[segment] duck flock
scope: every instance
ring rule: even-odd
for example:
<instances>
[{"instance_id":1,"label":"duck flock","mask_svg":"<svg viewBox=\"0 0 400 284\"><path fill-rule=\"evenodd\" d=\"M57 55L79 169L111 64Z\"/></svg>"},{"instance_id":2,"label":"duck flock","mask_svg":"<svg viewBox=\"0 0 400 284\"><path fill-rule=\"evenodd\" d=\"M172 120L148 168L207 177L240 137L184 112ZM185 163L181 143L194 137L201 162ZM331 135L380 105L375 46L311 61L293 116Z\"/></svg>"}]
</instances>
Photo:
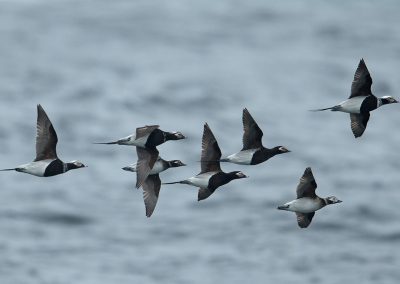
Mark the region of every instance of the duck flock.
<instances>
[{"instance_id":1,"label":"duck flock","mask_svg":"<svg viewBox=\"0 0 400 284\"><path fill-rule=\"evenodd\" d=\"M242 165L257 165L268 160L276 155L290 152L285 146L277 146L270 149L263 146L262 141L263 132L248 110L244 107L242 116L243 126L243 148L238 152L223 158L217 141L208 124L205 122L202 139L201 169L199 174L181 181L169 182L163 184L184 184L199 187L198 196L198 201L206 199L214 193L216 189L235 179L248 178L242 171L225 172L221 169L220 162L227 162ZM120 145L135 146L138 158L137 163L124 167L123 170L136 172L136 188L142 187L146 213L147 218L151 216L156 206L161 186L160 173L170 168L185 166L180 160L167 161L161 158L156 147L167 141L186 139L181 132L169 132L161 130L157 124L137 128L136 133L115 141L95 144ZM355 73L351 88L351 93L348 99L332 107L317 109L312 111L321 111L328 110L349 113L351 122L350 127L356 139L365 132L370 116L370 112L385 104L398 103L396 99L390 96L377 97L371 93L372 78L362 58ZM58 158L56 148L58 140L56 132L50 120L41 105L37 105L37 114L36 157L33 162L0 171L14 171L31 174L40 177L49 177L64 173L70 170L86 167L80 161L63 162ZM277 207L277 209L295 212L299 227L304 228L308 227L312 220L316 211L328 205L343 202L334 196L322 198L315 194L317 185L310 167L307 167L301 177L296 190L297 198Z\"/></svg>"}]
</instances>

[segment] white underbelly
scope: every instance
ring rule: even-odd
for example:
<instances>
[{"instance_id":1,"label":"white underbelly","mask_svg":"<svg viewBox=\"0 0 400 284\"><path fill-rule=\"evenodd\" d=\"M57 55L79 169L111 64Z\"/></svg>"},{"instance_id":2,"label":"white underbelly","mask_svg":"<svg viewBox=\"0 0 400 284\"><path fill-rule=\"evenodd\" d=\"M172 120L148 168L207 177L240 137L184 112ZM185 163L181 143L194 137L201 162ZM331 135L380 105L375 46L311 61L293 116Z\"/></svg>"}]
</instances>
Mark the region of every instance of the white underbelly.
<instances>
[{"instance_id":1,"label":"white underbelly","mask_svg":"<svg viewBox=\"0 0 400 284\"><path fill-rule=\"evenodd\" d=\"M163 168L163 163L160 161L156 161L153 167L149 173L151 175L158 174L166 169ZM129 165L127 168L129 167L130 168L132 172L137 172L137 163L136 163Z\"/></svg>"},{"instance_id":2,"label":"white underbelly","mask_svg":"<svg viewBox=\"0 0 400 284\"><path fill-rule=\"evenodd\" d=\"M56 159L49 159L45 160L28 163L28 164L21 165L16 168L21 169L21 172L27 173L33 175L41 177L43 177L46 169L49 164Z\"/></svg>"},{"instance_id":3,"label":"white underbelly","mask_svg":"<svg viewBox=\"0 0 400 284\"><path fill-rule=\"evenodd\" d=\"M165 170L163 167L163 163L160 161L156 161L154 165L149 174L152 175L157 174Z\"/></svg>"},{"instance_id":4,"label":"white underbelly","mask_svg":"<svg viewBox=\"0 0 400 284\"><path fill-rule=\"evenodd\" d=\"M131 142L131 145L143 148L145 148L145 145L147 142L149 135L146 135L142 137L136 139Z\"/></svg>"},{"instance_id":5,"label":"white underbelly","mask_svg":"<svg viewBox=\"0 0 400 284\"><path fill-rule=\"evenodd\" d=\"M354 97L345 101L344 101L339 104L341 107L340 111L348 113L352 113L359 114L362 103L366 97L367 96L360 96L358 97Z\"/></svg>"},{"instance_id":6,"label":"white underbelly","mask_svg":"<svg viewBox=\"0 0 400 284\"><path fill-rule=\"evenodd\" d=\"M288 204L284 204L289 206L288 210L290 211L302 213L309 213L314 212L322 208L321 203L314 199L308 198L300 198L287 203Z\"/></svg>"},{"instance_id":7,"label":"white underbelly","mask_svg":"<svg viewBox=\"0 0 400 284\"><path fill-rule=\"evenodd\" d=\"M228 160L233 163L245 165L250 165L253 155L258 149L250 149L248 150L240 151L240 152L233 154L227 157Z\"/></svg>"},{"instance_id":8,"label":"white underbelly","mask_svg":"<svg viewBox=\"0 0 400 284\"><path fill-rule=\"evenodd\" d=\"M188 183L194 186L200 187L203 188L207 188L209 183L209 179L213 176L212 175L216 173L217 172L208 172L206 173L200 174L198 175L187 179Z\"/></svg>"}]
</instances>

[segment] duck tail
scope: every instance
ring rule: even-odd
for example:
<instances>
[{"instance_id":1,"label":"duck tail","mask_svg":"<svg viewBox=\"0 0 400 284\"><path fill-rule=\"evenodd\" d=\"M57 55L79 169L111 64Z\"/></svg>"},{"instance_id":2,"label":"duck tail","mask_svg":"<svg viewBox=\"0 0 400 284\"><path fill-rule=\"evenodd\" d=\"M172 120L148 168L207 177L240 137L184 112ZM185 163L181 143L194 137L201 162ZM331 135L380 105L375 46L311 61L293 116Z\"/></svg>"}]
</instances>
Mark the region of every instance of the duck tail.
<instances>
[{"instance_id":1,"label":"duck tail","mask_svg":"<svg viewBox=\"0 0 400 284\"><path fill-rule=\"evenodd\" d=\"M323 111L327 110L336 111L340 110L340 106L338 105L335 106L326 108L316 109L311 110L309 111L316 112Z\"/></svg>"},{"instance_id":2,"label":"duck tail","mask_svg":"<svg viewBox=\"0 0 400 284\"><path fill-rule=\"evenodd\" d=\"M184 180L180 181L173 182L161 183L164 185L179 184L184 184L188 183Z\"/></svg>"},{"instance_id":3,"label":"duck tail","mask_svg":"<svg viewBox=\"0 0 400 284\"><path fill-rule=\"evenodd\" d=\"M111 142L93 142L93 144L98 144L107 145L118 144L118 141L113 141Z\"/></svg>"},{"instance_id":4,"label":"duck tail","mask_svg":"<svg viewBox=\"0 0 400 284\"><path fill-rule=\"evenodd\" d=\"M278 206L277 209L280 210L286 210L290 207L287 205L280 205L282 206Z\"/></svg>"},{"instance_id":5,"label":"duck tail","mask_svg":"<svg viewBox=\"0 0 400 284\"><path fill-rule=\"evenodd\" d=\"M11 168L7 169L0 169L0 171L14 171L18 169L15 168Z\"/></svg>"}]
</instances>

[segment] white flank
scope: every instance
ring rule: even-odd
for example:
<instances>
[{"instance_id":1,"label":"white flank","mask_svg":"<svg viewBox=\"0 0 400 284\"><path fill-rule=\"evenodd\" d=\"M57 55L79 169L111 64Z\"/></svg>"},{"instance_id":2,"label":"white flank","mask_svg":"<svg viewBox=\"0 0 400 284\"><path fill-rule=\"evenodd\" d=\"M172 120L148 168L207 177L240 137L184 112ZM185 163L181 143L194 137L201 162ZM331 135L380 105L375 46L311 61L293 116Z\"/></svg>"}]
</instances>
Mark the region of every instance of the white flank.
<instances>
[{"instance_id":1,"label":"white flank","mask_svg":"<svg viewBox=\"0 0 400 284\"><path fill-rule=\"evenodd\" d=\"M46 159L48 160L43 160L22 165L18 166L17 168L21 169L21 172L27 173L33 175L41 177L43 177L45 171L47 167L51 162L55 160L56 159Z\"/></svg>"},{"instance_id":2,"label":"white flank","mask_svg":"<svg viewBox=\"0 0 400 284\"><path fill-rule=\"evenodd\" d=\"M186 181L191 185L203 188L207 188L208 186L209 180L211 177L213 175L218 172L206 172L208 173L203 173L193 177L187 179Z\"/></svg>"},{"instance_id":3,"label":"white flank","mask_svg":"<svg viewBox=\"0 0 400 284\"><path fill-rule=\"evenodd\" d=\"M289 202L284 205L290 207L285 210L290 211L302 213L309 213L314 212L322 208L321 203L314 199L313 199L305 197L304 198L300 198Z\"/></svg>"},{"instance_id":4,"label":"white flank","mask_svg":"<svg viewBox=\"0 0 400 284\"><path fill-rule=\"evenodd\" d=\"M249 149L247 150L241 151L237 153L231 155L227 157L228 160L233 163L244 165L250 165L253 155L258 149Z\"/></svg>"},{"instance_id":5,"label":"white flank","mask_svg":"<svg viewBox=\"0 0 400 284\"><path fill-rule=\"evenodd\" d=\"M344 101L339 104L341 107L340 111L348 113L360 114L360 108L363 101L366 97L367 96L357 96L359 97L354 97L345 101Z\"/></svg>"}]
</instances>

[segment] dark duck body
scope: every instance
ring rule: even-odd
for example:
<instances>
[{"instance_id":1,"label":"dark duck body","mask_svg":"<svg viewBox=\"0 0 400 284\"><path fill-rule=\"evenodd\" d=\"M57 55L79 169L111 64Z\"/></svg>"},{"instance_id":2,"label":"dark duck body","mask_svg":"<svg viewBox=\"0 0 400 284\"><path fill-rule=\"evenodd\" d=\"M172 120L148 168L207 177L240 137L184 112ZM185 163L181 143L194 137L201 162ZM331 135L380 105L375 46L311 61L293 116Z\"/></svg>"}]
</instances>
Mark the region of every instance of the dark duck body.
<instances>
[{"instance_id":1,"label":"dark duck body","mask_svg":"<svg viewBox=\"0 0 400 284\"><path fill-rule=\"evenodd\" d=\"M235 171L226 173L221 170L220 165L221 152L217 142L212 132L207 123L204 126L202 141L201 168L201 172L197 175L181 181L168 183L164 184L186 184L198 187L200 187L198 194L198 201L206 199L215 192L215 190L221 186L226 184L235 179L246 178L246 176L240 171Z\"/></svg>"},{"instance_id":2,"label":"dark duck body","mask_svg":"<svg viewBox=\"0 0 400 284\"><path fill-rule=\"evenodd\" d=\"M222 159L221 158L221 162L228 162L245 165L256 165L264 162L276 155L285 153L290 152L288 149L282 146L277 146L271 149L264 147L262 143L263 132L260 128L247 109L245 108L243 111L242 119L243 125L243 147L240 152L231 155L226 158Z\"/></svg>"},{"instance_id":3,"label":"dark duck body","mask_svg":"<svg viewBox=\"0 0 400 284\"><path fill-rule=\"evenodd\" d=\"M54 128L50 120L41 105L37 105L37 110L38 114L37 119L36 151L36 157L33 162L19 166L15 168L0 170L3 171L8 171L13 170L41 177L47 177L62 174L70 170L85 167L81 162L75 161L65 163L58 158L56 151L56 149L58 138Z\"/></svg>"},{"instance_id":4,"label":"dark duck body","mask_svg":"<svg viewBox=\"0 0 400 284\"><path fill-rule=\"evenodd\" d=\"M363 59L361 59L355 73L351 88L351 93L348 99L332 107L314 110L315 111L322 111L327 110L345 112L350 114L351 125L351 129L355 138L361 137L366 129L370 116L370 112L386 104L398 103L397 100L390 96L377 97L371 93L372 79Z\"/></svg>"},{"instance_id":5,"label":"dark duck body","mask_svg":"<svg viewBox=\"0 0 400 284\"><path fill-rule=\"evenodd\" d=\"M309 167L305 169L303 176L300 179L299 183L296 190L297 195L297 199L286 203L284 205L278 206L278 210L283 210L295 212L296 214L298 225L301 228L305 228L309 226L314 216L316 211L328 205L342 202L342 201L333 196L322 198L316 195L315 191L317 187L314 177L310 168Z\"/></svg>"},{"instance_id":6,"label":"dark duck body","mask_svg":"<svg viewBox=\"0 0 400 284\"><path fill-rule=\"evenodd\" d=\"M181 167L186 165L179 160L175 160L167 161L158 156L158 158L154 165L149 174L145 180L142 184L143 192L143 197L145 205L146 216L149 217L152 215L155 209L158 199L161 186L161 180L159 174L160 173L170 168ZM133 164L122 169L128 171L137 172L137 164Z\"/></svg>"},{"instance_id":7,"label":"dark duck body","mask_svg":"<svg viewBox=\"0 0 400 284\"><path fill-rule=\"evenodd\" d=\"M159 125L147 125L149 126L140 127L136 129L136 134L132 134L126 137L111 142L107 142L93 143L96 144L105 144L109 145L114 144L122 145L133 146L144 148L153 148L158 146L166 142L166 141L175 140L185 139L185 136L180 132L167 132L159 129Z\"/></svg>"}]
</instances>

